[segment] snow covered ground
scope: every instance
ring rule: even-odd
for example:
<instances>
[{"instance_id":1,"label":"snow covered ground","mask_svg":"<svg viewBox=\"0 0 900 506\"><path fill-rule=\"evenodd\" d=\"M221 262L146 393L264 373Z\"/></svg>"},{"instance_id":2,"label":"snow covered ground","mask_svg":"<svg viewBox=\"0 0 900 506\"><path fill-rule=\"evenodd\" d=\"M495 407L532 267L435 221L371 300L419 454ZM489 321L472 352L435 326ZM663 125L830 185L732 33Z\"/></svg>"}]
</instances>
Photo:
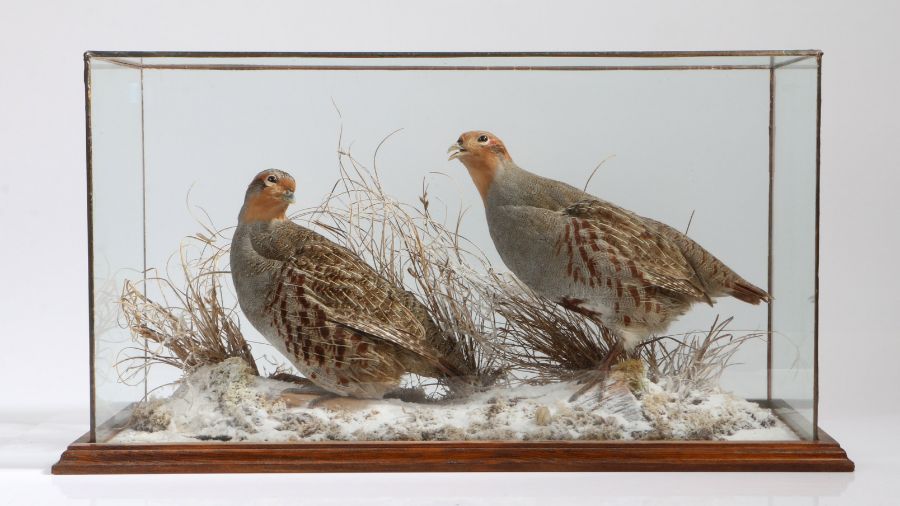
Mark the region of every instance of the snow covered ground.
<instances>
[{"instance_id":1,"label":"snow covered ground","mask_svg":"<svg viewBox=\"0 0 900 506\"><path fill-rule=\"evenodd\" d=\"M297 385L255 376L240 359L230 359L217 365L202 367L189 376L170 398L152 400L137 407L128 423L110 442L138 443L220 441L275 442L339 440L601 440L608 439L641 440L652 439L701 440L794 440L798 437L767 409L717 389L685 392L664 379L655 384L645 379L635 397L625 381L609 382L602 403L590 391L574 403L567 400L580 386L569 382L496 388L460 400L437 403L410 403L395 399L367 400L336 398L307 406L317 396L284 392Z\"/></svg>"}]
</instances>

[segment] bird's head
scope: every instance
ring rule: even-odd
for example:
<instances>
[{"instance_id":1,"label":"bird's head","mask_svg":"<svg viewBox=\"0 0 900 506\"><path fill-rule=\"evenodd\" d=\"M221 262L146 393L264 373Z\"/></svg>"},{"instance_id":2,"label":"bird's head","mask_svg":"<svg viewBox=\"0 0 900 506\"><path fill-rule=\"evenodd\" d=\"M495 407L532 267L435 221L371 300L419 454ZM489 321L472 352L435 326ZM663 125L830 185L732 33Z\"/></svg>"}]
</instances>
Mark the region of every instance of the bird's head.
<instances>
[{"instance_id":1,"label":"bird's head","mask_svg":"<svg viewBox=\"0 0 900 506\"><path fill-rule=\"evenodd\" d=\"M295 179L286 172L275 169L270 169L261 172L254 177L247 189L243 208L239 218L240 222L266 221L281 220L285 219L288 206L294 202L294 194L296 187Z\"/></svg>"},{"instance_id":2,"label":"bird's head","mask_svg":"<svg viewBox=\"0 0 900 506\"><path fill-rule=\"evenodd\" d=\"M496 135L486 131L470 131L462 134L458 139L448 150L449 160L458 159L467 169L483 199L486 199L488 190L499 172L503 170L504 166L512 161L504 144Z\"/></svg>"}]
</instances>

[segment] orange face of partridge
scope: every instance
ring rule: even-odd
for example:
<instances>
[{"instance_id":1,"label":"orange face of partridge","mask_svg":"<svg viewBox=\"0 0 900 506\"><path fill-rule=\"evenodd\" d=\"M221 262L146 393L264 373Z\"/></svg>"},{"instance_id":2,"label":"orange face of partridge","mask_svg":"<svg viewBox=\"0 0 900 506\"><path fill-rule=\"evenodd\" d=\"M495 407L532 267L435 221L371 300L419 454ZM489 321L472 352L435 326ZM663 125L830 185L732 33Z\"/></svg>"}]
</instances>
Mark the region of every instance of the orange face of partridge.
<instances>
[{"instance_id":1,"label":"orange face of partridge","mask_svg":"<svg viewBox=\"0 0 900 506\"><path fill-rule=\"evenodd\" d=\"M286 219L286 211L289 205L294 202L294 192L296 188L295 180L288 174L281 171L270 170L262 172L256 176L249 186L243 212L240 217L240 222L269 221Z\"/></svg>"},{"instance_id":2,"label":"orange face of partridge","mask_svg":"<svg viewBox=\"0 0 900 506\"><path fill-rule=\"evenodd\" d=\"M495 178L505 163L510 163L511 159L502 141L497 137L489 132L483 131L470 131L462 134L454 145L448 148L449 160L458 159L467 169L483 200L486 200L488 191Z\"/></svg>"}]
</instances>

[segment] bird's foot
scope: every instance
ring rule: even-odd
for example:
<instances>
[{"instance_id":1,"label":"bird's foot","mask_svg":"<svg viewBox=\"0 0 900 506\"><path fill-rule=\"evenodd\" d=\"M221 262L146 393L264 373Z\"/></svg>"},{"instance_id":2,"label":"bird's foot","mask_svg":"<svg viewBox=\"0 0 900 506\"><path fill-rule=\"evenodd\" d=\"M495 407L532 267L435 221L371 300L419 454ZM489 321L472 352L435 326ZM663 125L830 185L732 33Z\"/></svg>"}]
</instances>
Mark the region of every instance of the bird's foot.
<instances>
[{"instance_id":1,"label":"bird's foot","mask_svg":"<svg viewBox=\"0 0 900 506\"><path fill-rule=\"evenodd\" d=\"M404 402L419 403L428 403L430 400L422 388L408 387L410 388L397 388L385 393L384 398L387 399L398 399Z\"/></svg>"},{"instance_id":2,"label":"bird's foot","mask_svg":"<svg viewBox=\"0 0 900 506\"><path fill-rule=\"evenodd\" d=\"M598 401L602 400L604 394L606 381L609 377L613 365L617 363L624 350L624 345L620 342L612 347L596 369L586 372L579 381L584 385L569 398L569 402L574 402L585 393L594 387L599 385Z\"/></svg>"},{"instance_id":3,"label":"bird's foot","mask_svg":"<svg viewBox=\"0 0 900 506\"><path fill-rule=\"evenodd\" d=\"M620 381L626 384L632 393L636 394L644 390L645 384L645 370L643 362L639 359L634 358L630 358L622 361L613 367L612 375L617 382Z\"/></svg>"},{"instance_id":4,"label":"bird's foot","mask_svg":"<svg viewBox=\"0 0 900 506\"><path fill-rule=\"evenodd\" d=\"M576 402L582 395L596 386L599 385L599 391L598 400L602 399L606 381L610 374L610 365L601 366L601 367L583 374L579 381L583 385L569 398L569 402Z\"/></svg>"}]
</instances>

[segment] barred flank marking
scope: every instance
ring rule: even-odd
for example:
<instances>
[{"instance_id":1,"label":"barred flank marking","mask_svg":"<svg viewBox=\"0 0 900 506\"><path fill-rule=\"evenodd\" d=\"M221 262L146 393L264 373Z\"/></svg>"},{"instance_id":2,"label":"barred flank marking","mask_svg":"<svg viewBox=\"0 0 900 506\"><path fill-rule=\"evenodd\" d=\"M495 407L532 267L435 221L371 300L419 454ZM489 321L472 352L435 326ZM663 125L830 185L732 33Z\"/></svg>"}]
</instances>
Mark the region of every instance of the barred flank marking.
<instances>
[{"instance_id":1,"label":"barred flank marking","mask_svg":"<svg viewBox=\"0 0 900 506\"><path fill-rule=\"evenodd\" d=\"M301 274L296 277L294 282L297 286L297 293L298 297L305 297L305 276Z\"/></svg>"},{"instance_id":2,"label":"barred flank marking","mask_svg":"<svg viewBox=\"0 0 900 506\"><path fill-rule=\"evenodd\" d=\"M632 277L639 278L640 276L639 272L634 261L633 260L629 260L628 265L629 270L632 276Z\"/></svg>"},{"instance_id":3,"label":"barred flank marking","mask_svg":"<svg viewBox=\"0 0 900 506\"><path fill-rule=\"evenodd\" d=\"M282 295L279 306L279 311L278 313L282 322L288 321L287 304L287 297L283 296Z\"/></svg>"},{"instance_id":4,"label":"barred flank marking","mask_svg":"<svg viewBox=\"0 0 900 506\"><path fill-rule=\"evenodd\" d=\"M615 268L615 272L618 273L621 271L621 266L619 261L616 255L612 253L608 254L608 258L610 262L614 267Z\"/></svg>"},{"instance_id":5,"label":"barred flank marking","mask_svg":"<svg viewBox=\"0 0 900 506\"><path fill-rule=\"evenodd\" d=\"M275 291L271 300L269 304L265 307L265 311L269 313L275 304L281 302L281 293L283 288L284 282L284 277L282 276L276 284Z\"/></svg>"},{"instance_id":6,"label":"barred flank marking","mask_svg":"<svg viewBox=\"0 0 900 506\"><path fill-rule=\"evenodd\" d=\"M315 323L317 327L323 327L326 321L325 318L325 312L318 308L313 308L313 315L315 319Z\"/></svg>"},{"instance_id":7,"label":"barred flank marking","mask_svg":"<svg viewBox=\"0 0 900 506\"><path fill-rule=\"evenodd\" d=\"M309 351L311 344L311 340L305 336L301 336L301 347L303 359L307 364L311 363L310 360L310 355Z\"/></svg>"},{"instance_id":8,"label":"barred flank marking","mask_svg":"<svg viewBox=\"0 0 900 506\"><path fill-rule=\"evenodd\" d=\"M629 293L634 300L635 302L635 307L639 307L642 301L640 294L637 288L633 286L629 286L628 289Z\"/></svg>"},{"instance_id":9,"label":"barred flank marking","mask_svg":"<svg viewBox=\"0 0 900 506\"><path fill-rule=\"evenodd\" d=\"M321 345L316 345L314 349L319 366L323 366L325 361L325 352Z\"/></svg>"},{"instance_id":10,"label":"barred flank marking","mask_svg":"<svg viewBox=\"0 0 900 506\"><path fill-rule=\"evenodd\" d=\"M337 364L343 363L346 352L346 341L344 337L344 331L338 327L335 332L336 358Z\"/></svg>"},{"instance_id":11,"label":"barred flank marking","mask_svg":"<svg viewBox=\"0 0 900 506\"><path fill-rule=\"evenodd\" d=\"M293 355L297 355L298 347L295 339L293 326L287 321L284 322L283 334L286 348L289 354Z\"/></svg>"},{"instance_id":12,"label":"barred flank marking","mask_svg":"<svg viewBox=\"0 0 900 506\"><path fill-rule=\"evenodd\" d=\"M582 260L586 265L589 265L589 257L587 251L584 246L585 245L580 245L578 249Z\"/></svg>"}]
</instances>

